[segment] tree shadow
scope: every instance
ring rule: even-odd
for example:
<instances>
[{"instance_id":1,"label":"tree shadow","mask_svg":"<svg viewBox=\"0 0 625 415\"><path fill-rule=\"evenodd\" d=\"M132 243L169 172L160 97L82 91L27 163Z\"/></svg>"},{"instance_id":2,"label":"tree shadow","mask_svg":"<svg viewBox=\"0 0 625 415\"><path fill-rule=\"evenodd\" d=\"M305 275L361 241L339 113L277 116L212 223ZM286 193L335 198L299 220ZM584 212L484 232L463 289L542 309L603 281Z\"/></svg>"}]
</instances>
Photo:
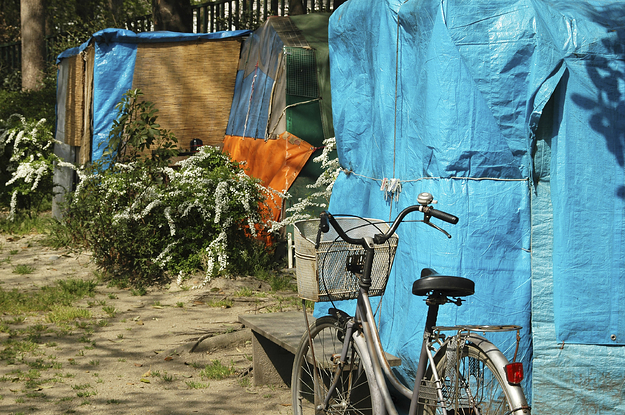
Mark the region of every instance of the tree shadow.
<instances>
[{"instance_id":1,"label":"tree shadow","mask_svg":"<svg viewBox=\"0 0 625 415\"><path fill-rule=\"evenodd\" d=\"M599 24L606 29L606 36L600 40L602 46L600 49L610 51L611 55L590 53L583 57L589 78L596 88L596 93L594 97L577 94L572 95L573 102L590 113L589 126L604 137L608 149L614 156L619 166L625 169L625 63L625 8L624 3L605 6L599 10L589 5L583 6L586 16L592 21ZM625 199L625 185L619 185L615 193L617 197Z\"/></svg>"}]
</instances>

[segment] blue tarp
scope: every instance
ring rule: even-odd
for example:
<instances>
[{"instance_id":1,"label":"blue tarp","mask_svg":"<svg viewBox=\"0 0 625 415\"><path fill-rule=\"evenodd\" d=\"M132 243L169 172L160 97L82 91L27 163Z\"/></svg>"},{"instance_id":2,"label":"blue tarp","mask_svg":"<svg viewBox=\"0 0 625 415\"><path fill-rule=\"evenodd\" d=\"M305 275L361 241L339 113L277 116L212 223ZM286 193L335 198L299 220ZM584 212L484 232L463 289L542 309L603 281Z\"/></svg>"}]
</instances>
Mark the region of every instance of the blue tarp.
<instances>
[{"instance_id":1,"label":"blue tarp","mask_svg":"<svg viewBox=\"0 0 625 415\"><path fill-rule=\"evenodd\" d=\"M235 90L226 135L245 137L260 138L264 139L266 134L272 93L276 80L276 73L283 50L284 43L277 32L270 25L266 24L253 33L244 45L241 53L242 61L237 73Z\"/></svg>"},{"instance_id":2,"label":"blue tarp","mask_svg":"<svg viewBox=\"0 0 625 415\"><path fill-rule=\"evenodd\" d=\"M137 47L140 43L174 42L223 39L249 35L252 31L245 30L205 33L151 32L135 33L131 31L120 29L105 29L96 33L86 42L78 47L66 50L57 57L57 62L67 57L75 55L83 51L88 45L93 43L95 48L94 69L93 118L92 160L100 160L105 146L101 143L106 143L113 122L117 116L116 106L120 101L124 93L132 87Z\"/></svg>"},{"instance_id":3,"label":"blue tarp","mask_svg":"<svg viewBox=\"0 0 625 415\"><path fill-rule=\"evenodd\" d=\"M407 224L399 229L400 245L380 311L382 339L389 352L400 356L404 363L396 372L411 383L427 306L410 292L412 283L422 267L433 267L442 273L467 277L476 282L476 292L462 307L444 306L439 322L444 325L501 323L522 325L521 358L529 375L524 387L537 413L595 413L599 409L623 409L625 368L625 317L625 227L623 220L625 189L624 69L625 7L622 2L550 1L531 0L471 1L409 0L405 2L349 0L331 16L329 34L334 125L341 165L344 169L334 187L329 211L392 220L402 208L415 203L417 194L427 190L439 200L438 208L461 217L458 226L442 225L454 236L451 240L421 224ZM403 188L397 199L386 199L380 189L383 179L399 178ZM514 351L514 336L494 335L490 338L511 358ZM317 314L322 314L326 304L317 306ZM582 387L593 392L577 394Z\"/></svg>"}]
</instances>

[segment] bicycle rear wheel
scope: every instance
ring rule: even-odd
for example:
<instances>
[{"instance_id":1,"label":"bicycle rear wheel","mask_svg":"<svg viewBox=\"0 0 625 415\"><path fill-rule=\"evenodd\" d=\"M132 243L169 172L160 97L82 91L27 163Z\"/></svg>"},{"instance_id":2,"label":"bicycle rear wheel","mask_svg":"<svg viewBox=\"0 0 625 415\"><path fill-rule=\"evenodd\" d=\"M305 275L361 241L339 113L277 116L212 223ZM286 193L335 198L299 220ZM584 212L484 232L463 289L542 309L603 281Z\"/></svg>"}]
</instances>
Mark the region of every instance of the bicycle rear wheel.
<instances>
[{"instance_id":1,"label":"bicycle rear wheel","mask_svg":"<svg viewBox=\"0 0 625 415\"><path fill-rule=\"evenodd\" d=\"M436 367L443 388L442 392L448 414L469 415L467 414L495 415L529 413L529 409L517 412L512 411L527 406L520 387L511 385L506 381L502 366L496 365L486 352L477 345L471 342L463 342L458 346L454 346L455 338L452 338L439 352ZM423 413L430 415L443 413L442 406L436 395L435 383L431 372L429 378L422 386L423 390L420 394L420 401L423 405ZM505 361L505 357L493 347L488 349L490 354L497 353L499 357Z\"/></svg>"},{"instance_id":2,"label":"bicycle rear wheel","mask_svg":"<svg viewBox=\"0 0 625 415\"><path fill-rule=\"evenodd\" d=\"M358 346L352 340L347 355L348 363L341 369L337 367L343 344L345 329L334 316L326 316L316 320L311 327L312 347L307 332L303 336L295 356L291 383L293 402L293 415L332 414L373 414L371 397L367 373L363 364ZM337 387L325 412L319 409L327 394L328 390L336 375L340 376Z\"/></svg>"}]
</instances>

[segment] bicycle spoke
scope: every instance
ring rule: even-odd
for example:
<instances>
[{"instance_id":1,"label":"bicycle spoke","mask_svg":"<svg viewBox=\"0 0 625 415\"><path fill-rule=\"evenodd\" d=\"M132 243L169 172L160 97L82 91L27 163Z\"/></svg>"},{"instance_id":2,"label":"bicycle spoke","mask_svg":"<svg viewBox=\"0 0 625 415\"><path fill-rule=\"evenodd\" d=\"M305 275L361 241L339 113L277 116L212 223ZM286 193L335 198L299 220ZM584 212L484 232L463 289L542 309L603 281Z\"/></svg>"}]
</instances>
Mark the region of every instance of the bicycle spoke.
<instances>
[{"instance_id":1,"label":"bicycle spoke","mask_svg":"<svg viewBox=\"0 0 625 415\"><path fill-rule=\"evenodd\" d=\"M297 355L295 364L300 366L294 369L294 413L298 415L304 415L321 413L326 414L335 414L372 415L372 409L368 382L360 360L360 356L355 344L351 345L344 367L340 367L339 358L342 347L342 329L334 324L328 324L332 319L318 321L320 327L315 327L311 334L316 366L312 361L313 352L309 343L301 345ZM317 411L326 398L328 391L337 375L338 382L325 411ZM315 371L317 371L317 382L315 382Z\"/></svg>"}]
</instances>

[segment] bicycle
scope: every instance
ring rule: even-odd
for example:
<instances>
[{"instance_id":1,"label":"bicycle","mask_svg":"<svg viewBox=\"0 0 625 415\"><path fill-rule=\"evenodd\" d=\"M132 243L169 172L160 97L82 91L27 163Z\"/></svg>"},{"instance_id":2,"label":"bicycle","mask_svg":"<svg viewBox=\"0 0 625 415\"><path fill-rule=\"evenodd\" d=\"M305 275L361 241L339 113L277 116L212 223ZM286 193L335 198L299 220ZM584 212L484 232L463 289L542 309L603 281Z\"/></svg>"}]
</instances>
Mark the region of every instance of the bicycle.
<instances>
[{"instance_id":1,"label":"bicycle","mask_svg":"<svg viewBox=\"0 0 625 415\"><path fill-rule=\"evenodd\" d=\"M518 350L521 326L468 326L438 327L436 323L439 306L450 303L461 306L464 297L474 294L474 281L460 277L440 275L430 268L424 269L412 288L413 294L425 297L428 310L420 355L413 389L404 386L393 373L380 341L369 297L383 293L392 263L398 239L395 232L407 215L416 211L424 213L422 222L450 236L447 232L430 221L433 217L455 225L458 221L457 217L431 207L433 199L430 193L420 193L417 204L404 209L390 225L383 221L353 217L336 217L326 212L321 213L320 221L301 221L296 224L296 250L298 291L303 300L322 301L357 299L354 316L336 308L330 308L330 315L319 318L311 325L302 337L295 356L291 383L294 415L329 414L398 414L396 402L409 401L409 414L481 414L531 414L520 384L523 378L523 364L515 361ZM488 340L476 332L516 331L517 335L516 351L512 363ZM392 397L388 384L396 391ZM309 239L316 233L316 239Z\"/></svg>"}]
</instances>

